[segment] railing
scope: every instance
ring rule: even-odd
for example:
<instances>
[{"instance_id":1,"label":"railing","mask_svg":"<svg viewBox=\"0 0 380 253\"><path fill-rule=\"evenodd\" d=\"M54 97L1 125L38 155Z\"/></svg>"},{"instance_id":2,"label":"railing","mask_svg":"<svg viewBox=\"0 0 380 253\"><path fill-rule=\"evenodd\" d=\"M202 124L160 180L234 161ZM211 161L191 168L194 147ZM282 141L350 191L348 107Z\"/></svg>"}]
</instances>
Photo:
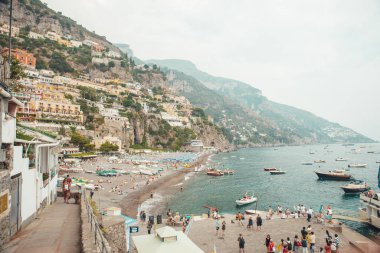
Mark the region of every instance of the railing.
<instances>
[{"instance_id":1,"label":"railing","mask_svg":"<svg viewBox=\"0 0 380 253\"><path fill-rule=\"evenodd\" d=\"M107 240L105 239L101 230L98 222L93 210L92 206L91 206L87 197L85 189L82 190L82 195L84 199L86 205L88 221L91 225L91 231L93 232L95 244L101 253L111 253Z\"/></svg>"}]
</instances>

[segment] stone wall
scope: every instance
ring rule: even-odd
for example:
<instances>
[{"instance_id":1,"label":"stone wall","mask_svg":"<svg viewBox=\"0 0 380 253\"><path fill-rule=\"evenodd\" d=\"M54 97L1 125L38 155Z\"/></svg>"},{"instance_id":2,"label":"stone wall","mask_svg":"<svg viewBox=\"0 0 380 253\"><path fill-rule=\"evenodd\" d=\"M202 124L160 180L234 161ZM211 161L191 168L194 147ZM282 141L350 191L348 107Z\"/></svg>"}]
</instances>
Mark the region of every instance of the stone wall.
<instances>
[{"instance_id":1,"label":"stone wall","mask_svg":"<svg viewBox=\"0 0 380 253\"><path fill-rule=\"evenodd\" d=\"M10 240L10 235L9 231L10 225L10 208L8 208L8 210L0 214L0 252L1 250L3 245ZM0 169L0 195L4 194L2 193L7 193L9 197L10 195L10 191L9 193L10 185L10 177L9 170L1 170L4 168L3 163L0 163L1 164Z\"/></svg>"},{"instance_id":2,"label":"stone wall","mask_svg":"<svg viewBox=\"0 0 380 253\"><path fill-rule=\"evenodd\" d=\"M127 252L126 244L126 240L125 221L122 217L118 216L104 216L102 219L102 224L105 229L105 237L109 243L112 249L112 252L122 253Z\"/></svg>"}]
</instances>

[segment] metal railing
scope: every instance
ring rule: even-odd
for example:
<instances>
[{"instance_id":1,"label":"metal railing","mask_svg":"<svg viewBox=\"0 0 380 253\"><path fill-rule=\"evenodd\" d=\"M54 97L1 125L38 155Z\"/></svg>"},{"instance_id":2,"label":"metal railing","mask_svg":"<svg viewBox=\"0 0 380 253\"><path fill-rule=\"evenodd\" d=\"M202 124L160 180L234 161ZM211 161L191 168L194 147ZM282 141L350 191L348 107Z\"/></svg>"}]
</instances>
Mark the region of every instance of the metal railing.
<instances>
[{"instance_id":1,"label":"metal railing","mask_svg":"<svg viewBox=\"0 0 380 253\"><path fill-rule=\"evenodd\" d=\"M82 195L84 199L86 206L88 221L91 225L91 230L93 233L93 235L96 247L98 248L101 253L111 253L108 242L107 241L104 236L93 210L92 206L90 204L88 197L87 197L85 189L82 190Z\"/></svg>"}]
</instances>

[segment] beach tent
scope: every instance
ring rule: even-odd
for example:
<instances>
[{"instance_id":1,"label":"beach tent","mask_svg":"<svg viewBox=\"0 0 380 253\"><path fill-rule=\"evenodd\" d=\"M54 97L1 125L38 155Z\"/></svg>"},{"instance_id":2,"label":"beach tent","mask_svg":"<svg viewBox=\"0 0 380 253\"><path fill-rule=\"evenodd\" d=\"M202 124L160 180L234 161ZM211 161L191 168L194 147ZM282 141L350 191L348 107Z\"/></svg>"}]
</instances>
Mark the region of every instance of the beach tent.
<instances>
[{"instance_id":1,"label":"beach tent","mask_svg":"<svg viewBox=\"0 0 380 253\"><path fill-rule=\"evenodd\" d=\"M138 253L179 253L177 252L186 253L205 253L200 248L187 237L183 232L174 230L173 228L167 226L157 229L155 234L148 235L132 236L133 241Z\"/></svg>"}]
</instances>

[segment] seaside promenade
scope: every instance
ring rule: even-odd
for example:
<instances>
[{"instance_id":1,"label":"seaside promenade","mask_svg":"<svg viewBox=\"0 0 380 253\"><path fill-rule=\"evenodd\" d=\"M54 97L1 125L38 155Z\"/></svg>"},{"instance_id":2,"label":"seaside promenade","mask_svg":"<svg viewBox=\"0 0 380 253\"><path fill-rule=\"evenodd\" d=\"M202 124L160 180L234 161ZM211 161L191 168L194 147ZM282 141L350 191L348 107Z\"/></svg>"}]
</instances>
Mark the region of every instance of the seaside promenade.
<instances>
[{"instance_id":1,"label":"seaside promenade","mask_svg":"<svg viewBox=\"0 0 380 253\"><path fill-rule=\"evenodd\" d=\"M65 204L60 196L53 205L46 207L40 215L29 225L25 228L12 240L7 244L6 244L2 253L22 253L26 252L31 253L77 253L81 252L81 236L80 205L72 204Z\"/></svg>"}]
</instances>

